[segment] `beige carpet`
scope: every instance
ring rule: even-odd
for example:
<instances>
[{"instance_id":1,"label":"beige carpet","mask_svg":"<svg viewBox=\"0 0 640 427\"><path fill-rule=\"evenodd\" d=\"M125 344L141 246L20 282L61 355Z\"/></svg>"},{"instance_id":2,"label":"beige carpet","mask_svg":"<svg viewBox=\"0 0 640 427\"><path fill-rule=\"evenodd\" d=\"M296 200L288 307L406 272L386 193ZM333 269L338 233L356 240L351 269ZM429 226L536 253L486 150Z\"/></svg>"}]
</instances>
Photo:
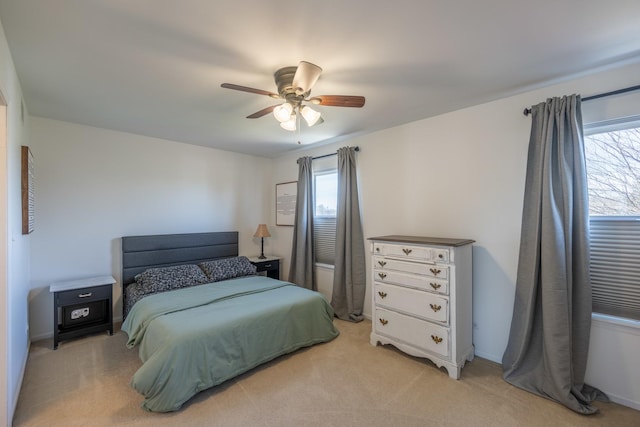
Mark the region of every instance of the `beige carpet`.
<instances>
[{"instance_id":1,"label":"beige carpet","mask_svg":"<svg viewBox=\"0 0 640 427\"><path fill-rule=\"evenodd\" d=\"M126 335L120 331L111 337L103 334L62 342L58 350L51 350L51 339L32 344L14 422L16 426L381 426L640 426L640 412L612 403L596 403L601 412L592 416L579 415L555 403L512 387L501 379L500 365L478 358L463 368L461 380L455 381L428 361L407 356L391 347L374 347L369 344L370 321L354 324L335 320L341 335L332 342L315 346L278 359L224 384L197 395L178 412L165 414L148 413L139 407L143 397L127 385L140 364L136 351L125 348Z\"/></svg>"}]
</instances>

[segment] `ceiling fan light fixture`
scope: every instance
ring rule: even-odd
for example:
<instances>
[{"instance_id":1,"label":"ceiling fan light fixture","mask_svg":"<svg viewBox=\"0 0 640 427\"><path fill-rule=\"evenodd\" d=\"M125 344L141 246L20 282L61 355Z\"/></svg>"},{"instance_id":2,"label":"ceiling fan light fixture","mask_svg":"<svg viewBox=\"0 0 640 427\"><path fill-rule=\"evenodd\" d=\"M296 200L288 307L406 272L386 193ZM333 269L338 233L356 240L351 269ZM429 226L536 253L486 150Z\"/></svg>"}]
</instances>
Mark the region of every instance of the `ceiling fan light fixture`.
<instances>
[{"instance_id":1,"label":"ceiling fan light fixture","mask_svg":"<svg viewBox=\"0 0 640 427\"><path fill-rule=\"evenodd\" d=\"M322 71L322 68L316 65L306 61L300 61L293 78L292 85L295 91L296 95L301 95L310 91L318 79Z\"/></svg>"},{"instance_id":2,"label":"ceiling fan light fixture","mask_svg":"<svg viewBox=\"0 0 640 427\"><path fill-rule=\"evenodd\" d=\"M300 108L300 113L305 120L308 126L310 127L316 124L321 117L321 113L305 105Z\"/></svg>"},{"instance_id":3,"label":"ceiling fan light fixture","mask_svg":"<svg viewBox=\"0 0 640 427\"><path fill-rule=\"evenodd\" d=\"M287 122L292 117L293 107L290 103L286 102L274 108L273 112L274 116L278 121L282 123Z\"/></svg>"},{"instance_id":4,"label":"ceiling fan light fixture","mask_svg":"<svg viewBox=\"0 0 640 427\"><path fill-rule=\"evenodd\" d=\"M284 129L290 131L295 131L296 129L296 117L295 113L290 115L289 119L280 123L280 126Z\"/></svg>"}]
</instances>

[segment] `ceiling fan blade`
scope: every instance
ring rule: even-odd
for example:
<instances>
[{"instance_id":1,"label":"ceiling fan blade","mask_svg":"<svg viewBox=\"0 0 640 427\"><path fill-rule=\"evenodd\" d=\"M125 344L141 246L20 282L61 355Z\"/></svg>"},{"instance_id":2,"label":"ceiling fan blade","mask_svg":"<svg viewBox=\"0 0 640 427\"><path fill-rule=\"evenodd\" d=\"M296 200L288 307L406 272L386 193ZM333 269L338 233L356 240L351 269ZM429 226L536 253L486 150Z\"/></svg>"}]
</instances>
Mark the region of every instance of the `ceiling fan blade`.
<instances>
[{"instance_id":1,"label":"ceiling fan blade","mask_svg":"<svg viewBox=\"0 0 640 427\"><path fill-rule=\"evenodd\" d=\"M242 91L257 94L269 96L273 98L279 98L279 95L275 93L259 89L252 88L229 83L222 83L221 87L229 89Z\"/></svg>"},{"instance_id":2,"label":"ceiling fan blade","mask_svg":"<svg viewBox=\"0 0 640 427\"><path fill-rule=\"evenodd\" d=\"M322 71L322 68L314 64L305 61L301 61L298 66L292 81L292 85L297 94L304 94L311 90L311 89L318 79Z\"/></svg>"},{"instance_id":3,"label":"ceiling fan blade","mask_svg":"<svg viewBox=\"0 0 640 427\"><path fill-rule=\"evenodd\" d=\"M277 104L269 107L267 107L246 117L246 118L251 119L259 118L264 116L272 112L274 108L281 104Z\"/></svg>"},{"instance_id":4,"label":"ceiling fan blade","mask_svg":"<svg viewBox=\"0 0 640 427\"><path fill-rule=\"evenodd\" d=\"M311 97L308 101L314 104L319 105L328 106L351 107L359 108L364 106L365 102L365 98L362 96L329 95L320 95L322 96Z\"/></svg>"}]
</instances>

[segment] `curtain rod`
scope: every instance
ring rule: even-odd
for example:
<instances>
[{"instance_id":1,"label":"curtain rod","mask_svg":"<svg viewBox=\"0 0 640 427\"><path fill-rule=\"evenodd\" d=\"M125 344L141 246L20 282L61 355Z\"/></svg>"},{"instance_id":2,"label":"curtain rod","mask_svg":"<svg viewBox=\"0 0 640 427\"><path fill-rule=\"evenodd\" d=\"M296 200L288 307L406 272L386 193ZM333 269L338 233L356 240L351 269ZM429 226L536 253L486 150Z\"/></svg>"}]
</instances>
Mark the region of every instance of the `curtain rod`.
<instances>
[{"instance_id":1,"label":"curtain rod","mask_svg":"<svg viewBox=\"0 0 640 427\"><path fill-rule=\"evenodd\" d=\"M313 157L312 156L312 160L314 160L327 157L333 156L337 155L337 152L333 152L335 153L331 153L319 156ZM359 151L359 146L355 146L354 148L356 152Z\"/></svg>"},{"instance_id":2,"label":"curtain rod","mask_svg":"<svg viewBox=\"0 0 640 427\"><path fill-rule=\"evenodd\" d=\"M629 92L640 90L640 85L635 85L637 86L633 86L616 90L595 95L583 98L582 99L583 102L605 97L612 96ZM525 108L523 112L524 115L527 116L531 113L531 108Z\"/></svg>"}]
</instances>

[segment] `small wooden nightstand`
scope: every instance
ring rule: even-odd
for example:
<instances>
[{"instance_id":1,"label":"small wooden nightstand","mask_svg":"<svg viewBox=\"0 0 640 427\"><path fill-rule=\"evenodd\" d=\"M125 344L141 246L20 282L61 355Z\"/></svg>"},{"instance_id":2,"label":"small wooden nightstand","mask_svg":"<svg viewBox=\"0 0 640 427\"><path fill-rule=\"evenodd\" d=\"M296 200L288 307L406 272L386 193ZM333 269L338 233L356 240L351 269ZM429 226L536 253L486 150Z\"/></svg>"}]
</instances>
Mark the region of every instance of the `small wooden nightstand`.
<instances>
[{"instance_id":1,"label":"small wooden nightstand","mask_svg":"<svg viewBox=\"0 0 640 427\"><path fill-rule=\"evenodd\" d=\"M265 272L268 277L275 279L280 279L280 258L275 256L267 256L263 259L261 259L257 256L252 257L248 257L251 263L257 267L257 273Z\"/></svg>"},{"instance_id":2,"label":"small wooden nightstand","mask_svg":"<svg viewBox=\"0 0 640 427\"><path fill-rule=\"evenodd\" d=\"M54 294L54 335L53 350L57 349L59 341L77 337L83 335L107 330L109 335L113 335L112 284L116 282L112 276L100 276L90 278L52 283L49 288L50 292Z\"/></svg>"}]
</instances>

